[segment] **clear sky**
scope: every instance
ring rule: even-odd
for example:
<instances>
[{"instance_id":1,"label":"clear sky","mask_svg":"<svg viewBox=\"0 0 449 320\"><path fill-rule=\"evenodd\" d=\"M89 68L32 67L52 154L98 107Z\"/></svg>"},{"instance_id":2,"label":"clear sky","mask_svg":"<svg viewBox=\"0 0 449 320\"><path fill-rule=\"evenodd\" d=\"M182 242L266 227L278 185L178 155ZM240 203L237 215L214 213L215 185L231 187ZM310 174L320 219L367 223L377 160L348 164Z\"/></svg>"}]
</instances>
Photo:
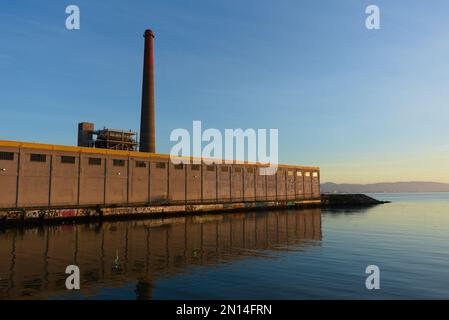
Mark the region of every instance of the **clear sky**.
<instances>
[{"instance_id":1,"label":"clear sky","mask_svg":"<svg viewBox=\"0 0 449 320\"><path fill-rule=\"evenodd\" d=\"M37 1L2 1L0 5L0 139L76 145L77 122L92 121L96 126L139 130L144 28L151 28L155 31L156 123L157 152L170 152L169 134L174 128L191 128L193 120L202 120L204 128L279 128L279 162L321 166L322 181L366 183L370 182L419 180L449 182L449 2L445 0L424 1L334 0L282 1L242 0L164 1ZM65 27L65 7L70 4L79 5L81 12L81 29L69 31ZM381 30L365 29L365 9L370 3L380 6Z\"/></svg>"}]
</instances>

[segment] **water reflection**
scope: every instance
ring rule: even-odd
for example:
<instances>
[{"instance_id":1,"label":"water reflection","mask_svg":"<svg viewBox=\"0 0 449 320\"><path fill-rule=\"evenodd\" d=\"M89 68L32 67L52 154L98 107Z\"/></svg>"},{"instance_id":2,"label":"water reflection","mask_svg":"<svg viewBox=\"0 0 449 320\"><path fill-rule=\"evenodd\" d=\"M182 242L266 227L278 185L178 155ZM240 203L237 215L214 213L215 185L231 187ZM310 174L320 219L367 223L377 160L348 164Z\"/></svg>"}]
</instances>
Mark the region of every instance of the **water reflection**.
<instances>
[{"instance_id":1,"label":"water reflection","mask_svg":"<svg viewBox=\"0 0 449 320\"><path fill-rule=\"evenodd\" d=\"M39 299L66 295L65 280L67 276L64 272L67 265L74 264L80 266L81 276L81 291L77 293L87 297L97 294L103 288L116 288L131 282L135 287L135 299L151 299L154 283L157 278L187 272L189 266L197 265L210 266L252 257L271 258L270 253L274 250L303 250L310 246L319 245L322 237L320 209L308 209L299 211L273 211L269 212L203 215L202 216L104 223L100 225L71 225L19 230L15 229L5 230L0 236L0 299L19 299L28 298Z\"/></svg>"}]
</instances>

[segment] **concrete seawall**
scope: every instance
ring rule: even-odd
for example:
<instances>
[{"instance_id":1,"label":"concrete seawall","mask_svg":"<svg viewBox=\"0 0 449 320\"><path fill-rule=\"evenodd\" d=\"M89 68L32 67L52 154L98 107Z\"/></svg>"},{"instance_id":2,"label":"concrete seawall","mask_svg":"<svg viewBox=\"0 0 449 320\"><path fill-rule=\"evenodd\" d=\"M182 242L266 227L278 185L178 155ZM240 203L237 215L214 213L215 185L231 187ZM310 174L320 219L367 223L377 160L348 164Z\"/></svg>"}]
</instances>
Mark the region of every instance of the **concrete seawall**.
<instances>
[{"instance_id":1,"label":"concrete seawall","mask_svg":"<svg viewBox=\"0 0 449 320\"><path fill-rule=\"evenodd\" d=\"M6 227L26 225L69 223L122 219L132 219L175 216L186 215L196 215L204 213L242 211L249 210L253 211L260 210L288 208L313 207L319 207L321 203L320 199L308 199L310 200L292 201L269 201L202 204L153 205L137 206L101 206L78 208L40 208L30 209L0 210L0 226Z\"/></svg>"},{"instance_id":2,"label":"concrete seawall","mask_svg":"<svg viewBox=\"0 0 449 320\"><path fill-rule=\"evenodd\" d=\"M363 194L324 194L320 198L303 200L283 201L267 201L237 202L182 204L143 205L121 206L120 205L112 206L72 207L48 208L10 209L8 210L0 209L0 227L9 227L29 225L71 223L110 220L137 219L169 217L192 215L199 215L205 213L218 213L238 211L256 211L273 209L292 208L319 207L328 207L345 208L365 206L371 206L386 203L389 201L379 201Z\"/></svg>"}]
</instances>

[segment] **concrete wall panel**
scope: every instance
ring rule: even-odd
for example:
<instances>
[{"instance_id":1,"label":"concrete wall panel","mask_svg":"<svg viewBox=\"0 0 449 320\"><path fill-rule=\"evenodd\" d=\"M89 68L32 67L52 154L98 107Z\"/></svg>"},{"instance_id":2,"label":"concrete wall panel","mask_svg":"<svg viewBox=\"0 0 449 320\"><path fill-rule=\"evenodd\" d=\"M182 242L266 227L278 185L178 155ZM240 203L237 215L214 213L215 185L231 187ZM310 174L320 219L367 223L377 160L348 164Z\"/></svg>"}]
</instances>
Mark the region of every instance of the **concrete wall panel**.
<instances>
[{"instance_id":1,"label":"concrete wall panel","mask_svg":"<svg viewBox=\"0 0 449 320\"><path fill-rule=\"evenodd\" d=\"M255 168L256 190L256 200L259 201L266 200L267 198L266 175L261 175L260 172L260 168Z\"/></svg>"},{"instance_id":2,"label":"concrete wall panel","mask_svg":"<svg viewBox=\"0 0 449 320\"><path fill-rule=\"evenodd\" d=\"M151 161L150 178L150 203L159 203L168 201L168 164L167 160L159 159L155 159Z\"/></svg>"},{"instance_id":3,"label":"concrete wall panel","mask_svg":"<svg viewBox=\"0 0 449 320\"><path fill-rule=\"evenodd\" d=\"M243 193L243 171L244 167L240 166L232 166L231 169L231 195L232 201L242 201L244 200Z\"/></svg>"},{"instance_id":4,"label":"concrete wall panel","mask_svg":"<svg viewBox=\"0 0 449 320\"><path fill-rule=\"evenodd\" d=\"M128 180L128 160L123 157L111 157L107 159L106 176L106 184L105 204L127 204Z\"/></svg>"},{"instance_id":5,"label":"concrete wall panel","mask_svg":"<svg viewBox=\"0 0 449 320\"><path fill-rule=\"evenodd\" d=\"M277 172L275 174L267 175L267 200L276 200L277 196Z\"/></svg>"},{"instance_id":6,"label":"concrete wall panel","mask_svg":"<svg viewBox=\"0 0 449 320\"><path fill-rule=\"evenodd\" d=\"M202 170L202 188L203 196L202 194L203 201L208 202L216 202L217 198L217 166L215 165L207 165L203 164ZM229 190L229 186L227 189Z\"/></svg>"},{"instance_id":7,"label":"concrete wall panel","mask_svg":"<svg viewBox=\"0 0 449 320\"><path fill-rule=\"evenodd\" d=\"M255 167L249 167L245 166L243 170L244 180L244 197L245 201L255 201L256 197L255 176Z\"/></svg>"},{"instance_id":8,"label":"concrete wall panel","mask_svg":"<svg viewBox=\"0 0 449 320\"><path fill-rule=\"evenodd\" d=\"M296 171L292 169L288 169L286 178L287 180L287 200L295 200L295 187L296 189L295 181Z\"/></svg>"},{"instance_id":9,"label":"concrete wall panel","mask_svg":"<svg viewBox=\"0 0 449 320\"><path fill-rule=\"evenodd\" d=\"M141 158L130 158L129 163L129 199L129 203L145 203L149 201L149 185L150 167L150 163L148 160Z\"/></svg>"},{"instance_id":10,"label":"concrete wall panel","mask_svg":"<svg viewBox=\"0 0 449 320\"><path fill-rule=\"evenodd\" d=\"M312 196L315 197L315 198L320 196L320 185L319 172L315 171L312 174Z\"/></svg>"},{"instance_id":11,"label":"concrete wall panel","mask_svg":"<svg viewBox=\"0 0 449 320\"><path fill-rule=\"evenodd\" d=\"M3 153L4 159L0 158L0 207L8 208L12 208L16 206L17 184L17 180L19 157L19 150L15 148L0 148L0 152ZM12 160L8 159L12 156Z\"/></svg>"},{"instance_id":12,"label":"concrete wall panel","mask_svg":"<svg viewBox=\"0 0 449 320\"><path fill-rule=\"evenodd\" d=\"M186 164L185 167L187 179L187 185L186 183L187 188L186 193L187 202L193 203L197 203L201 202L202 193L201 191L202 181L201 177L202 177L202 164Z\"/></svg>"},{"instance_id":13,"label":"concrete wall panel","mask_svg":"<svg viewBox=\"0 0 449 320\"><path fill-rule=\"evenodd\" d=\"M80 177L79 200L79 205L87 205L104 204L105 168L105 159L102 155L92 154L88 154L80 156Z\"/></svg>"},{"instance_id":14,"label":"concrete wall panel","mask_svg":"<svg viewBox=\"0 0 449 320\"><path fill-rule=\"evenodd\" d=\"M29 149L31 150L22 150L20 158L19 196L19 207L48 206L49 204L50 180L50 172L51 152L47 151ZM31 157L38 157L43 156L46 161L31 161Z\"/></svg>"},{"instance_id":15,"label":"concrete wall panel","mask_svg":"<svg viewBox=\"0 0 449 320\"><path fill-rule=\"evenodd\" d=\"M221 202L226 202L231 200L231 186L230 177L231 173L230 166L228 165L217 165L218 189L218 201Z\"/></svg>"},{"instance_id":16,"label":"concrete wall panel","mask_svg":"<svg viewBox=\"0 0 449 320\"><path fill-rule=\"evenodd\" d=\"M311 177L311 172L309 171L305 171L304 174L304 188L305 198L307 198L307 199L312 197L312 189L311 182L312 184Z\"/></svg>"},{"instance_id":17,"label":"concrete wall panel","mask_svg":"<svg viewBox=\"0 0 449 320\"><path fill-rule=\"evenodd\" d=\"M276 171L277 183L277 200L286 200L286 169L282 168L278 168L277 173Z\"/></svg>"},{"instance_id":18,"label":"concrete wall panel","mask_svg":"<svg viewBox=\"0 0 449 320\"><path fill-rule=\"evenodd\" d=\"M299 200L304 198L304 175L302 171L303 170L296 170L296 199L298 199Z\"/></svg>"},{"instance_id":19,"label":"concrete wall panel","mask_svg":"<svg viewBox=\"0 0 449 320\"><path fill-rule=\"evenodd\" d=\"M185 196L186 196L185 181L186 177L185 164L174 165L170 160L169 165L169 200L175 203L184 203L186 199Z\"/></svg>"},{"instance_id":20,"label":"concrete wall panel","mask_svg":"<svg viewBox=\"0 0 449 320\"><path fill-rule=\"evenodd\" d=\"M78 198L78 187L79 165L79 154L66 152L68 153L59 153L53 155L52 166L51 173L52 171L51 180L51 194L50 201L52 206L69 205L77 204Z\"/></svg>"}]
</instances>

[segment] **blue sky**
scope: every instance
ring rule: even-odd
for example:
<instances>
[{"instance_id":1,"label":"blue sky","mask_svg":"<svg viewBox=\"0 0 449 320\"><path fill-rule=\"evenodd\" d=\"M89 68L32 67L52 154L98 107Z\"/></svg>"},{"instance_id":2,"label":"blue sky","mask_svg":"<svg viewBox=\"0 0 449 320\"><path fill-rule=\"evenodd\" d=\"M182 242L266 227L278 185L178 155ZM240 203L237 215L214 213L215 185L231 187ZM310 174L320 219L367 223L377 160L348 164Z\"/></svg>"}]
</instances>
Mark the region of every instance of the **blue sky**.
<instances>
[{"instance_id":1,"label":"blue sky","mask_svg":"<svg viewBox=\"0 0 449 320\"><path fill-rule=\"evenodd\" d=\"M139 130L143 43L143 30L149 27L155 31L156 123L157 152L170 152L169 134L174 128L191 128L193 120L201 120L204 128L279 128L279 156L282 163L317 165L322 168L322 181L361 182L423 180L449 182L449 41L448 2L443 0L429 2L344 0L276 1L116 1L25 1L5 1L0 4L0 109L2 113L0 139L76 145L77 122L94 121L97 126ZM65 7L70 4L79 5L81 12L81 30L65 30ZM370 4L379 5L381 12L381 30L365 29L365 7Z\"/></svg>"}]
</instances>

